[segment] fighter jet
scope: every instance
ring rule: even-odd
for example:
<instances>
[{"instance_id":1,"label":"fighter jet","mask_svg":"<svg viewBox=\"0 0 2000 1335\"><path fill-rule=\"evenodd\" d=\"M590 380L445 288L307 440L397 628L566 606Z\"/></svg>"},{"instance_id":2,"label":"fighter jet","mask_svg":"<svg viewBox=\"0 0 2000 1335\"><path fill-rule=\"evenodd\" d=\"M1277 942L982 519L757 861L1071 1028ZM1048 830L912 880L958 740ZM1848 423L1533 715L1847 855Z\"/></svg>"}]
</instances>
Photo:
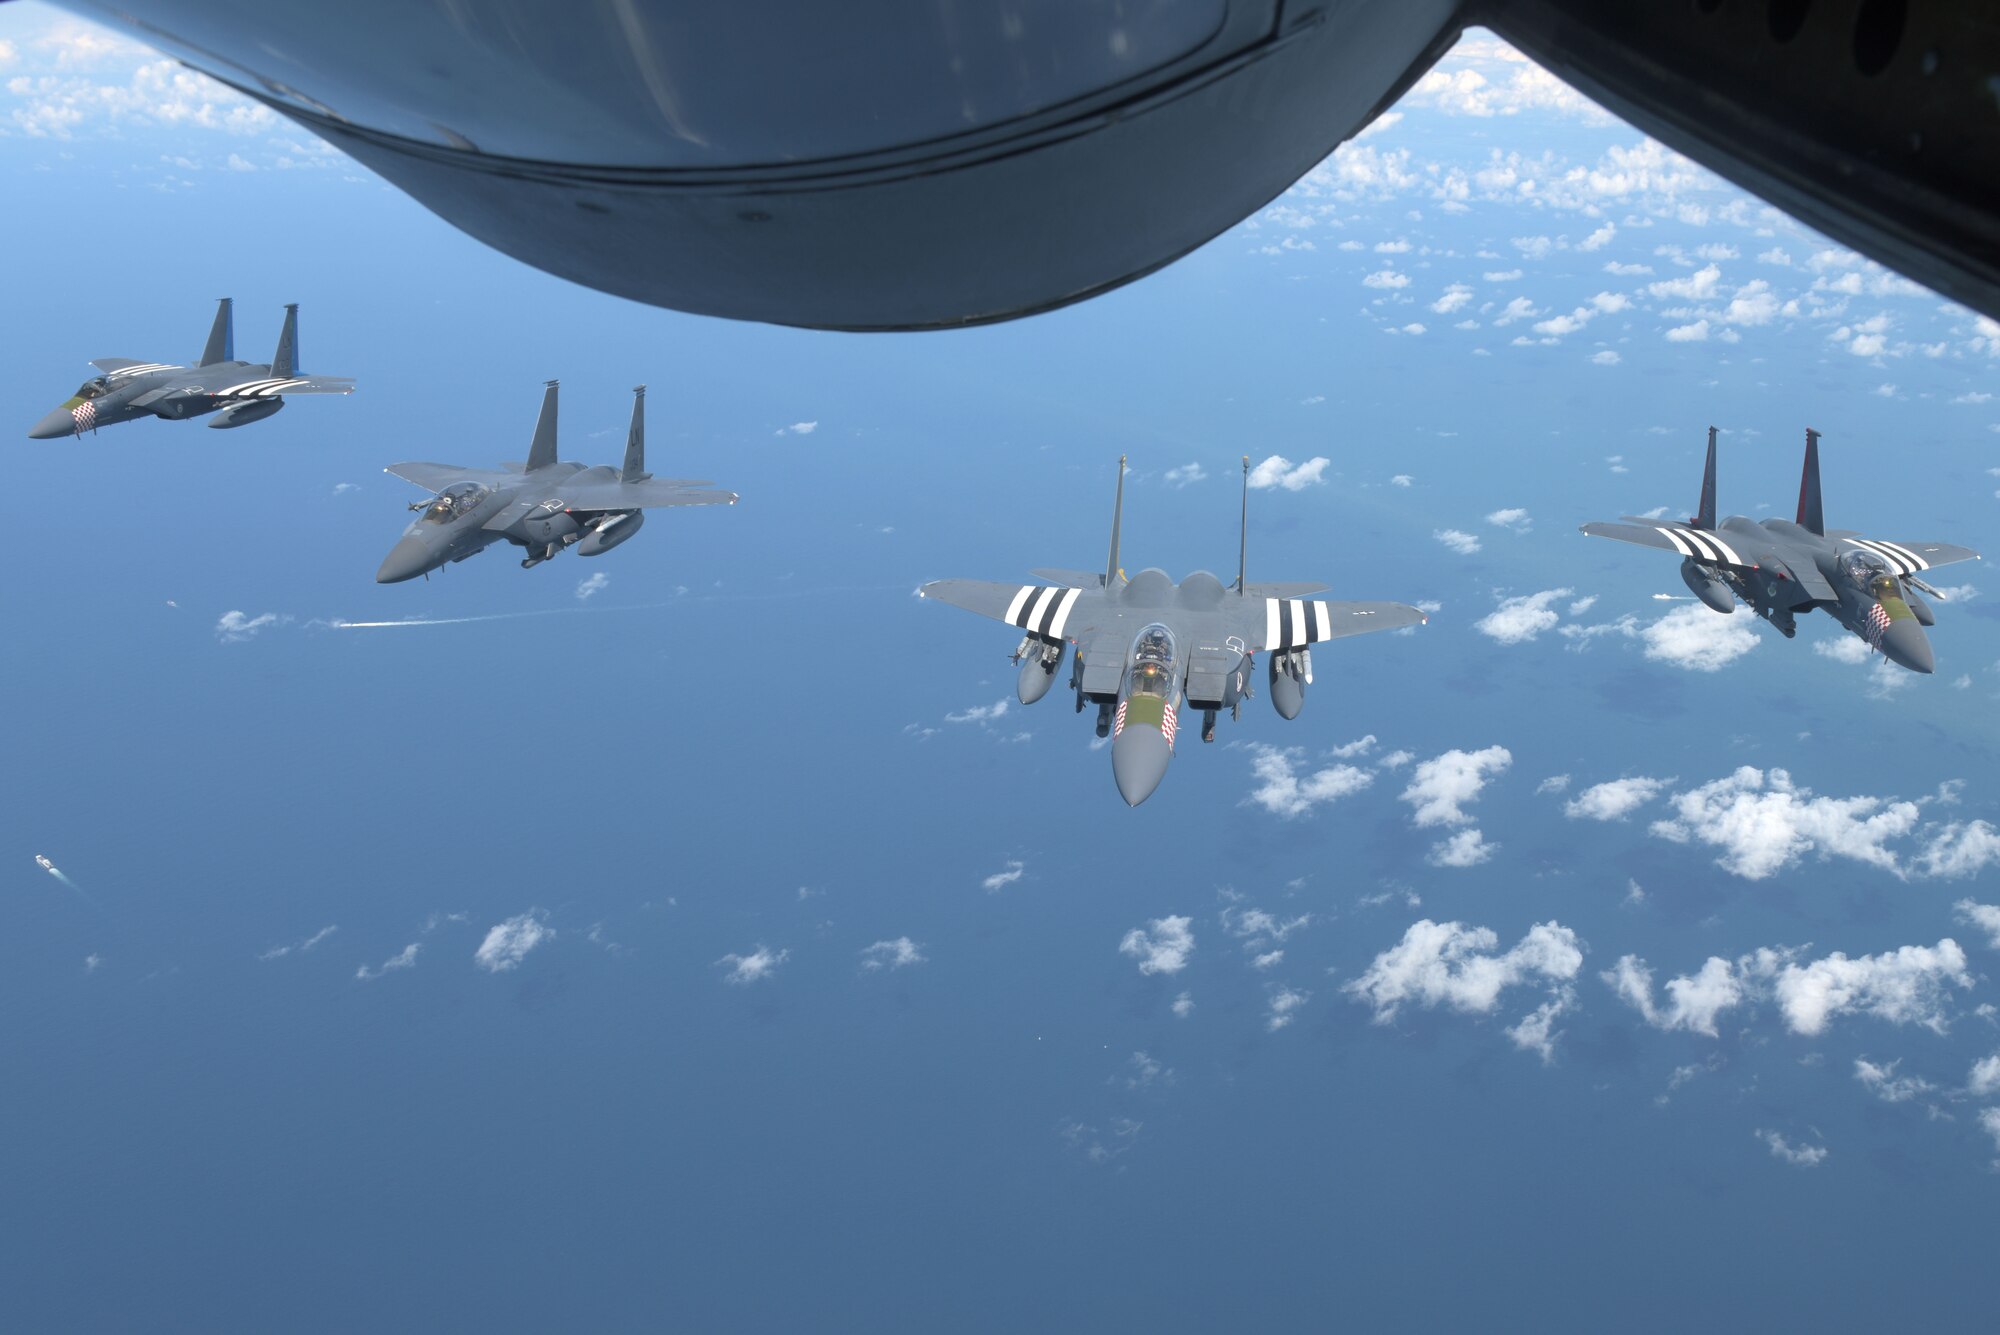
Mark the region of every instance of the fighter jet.
<instances>
[{"instance_id":1,"label":"fighter jet","mask_svg":"<svg viewBox=\"0 0 2000 1335\"><path fill-rule=\"evenodd\" d=\"M557 460L558 382L549 381L526 463L504 463L498 472L419 462L396 463L384 470L434 492L434 498L408 507L421 512L383 561L376 577L379 583L401 582L469 557L502 539L526 550L521 566L529 569L573 545L580 556L595 556L620 545L641 528L646 508L736 503L738 496L732 492L693 490L711 485L707 481L655 478L645 470L643 431L644 385L637 387L623 468L591 467Z\"/></svg>"},{"instance_id":2,"label":"fighter jet","mask_svg":"<svg viewBox=\"0 0 2000 1335\"><path fill-rule=\"evenodd\" d=\"M1011 659L1020 665L1016 694L1025 706L1048 694L1070 644L1076 645L1069 682L1078 712L1095 703L1097 737L1111 736L1113 777L1128 806L1146 801L1163 779L1176 747L1179 703L1202 712L1201 740L1213 742L1217 713L1226 708L1238 719L1242 700L1253 694L1254 654L1266 650L1272 704L1285 720L1297 718L1313 674L1310 644L1425 622L1425 613L1400 603L1309 601L1327 586L1301 583L1246 584L1248 457L1244 458L1244 531L1236 583L1227 587L1209 571L1196 571L1177 585L1164 571L1151 567L1128 579L1120 567L1120 527L1125 459L1121 457L1109 554L1104 573L1039 568L1031 573L1052 583L1027 585L946 579L921 586L920 594L1020 628L1025 632Z\"/></svg>"},{"instance_id":3,"label":"fighter jet","mask_svg":"<svg viewBox=\"0 0 2000 1335\"><path fill-rule=\"evenodd\" d=\"M222 298L201 358L191 366L108 358L92 361L102 374L82 384L73 396L43 417L28 433L31 439L54 439L149 417L182 420L216 412L210 428L232 429L272 416L284 406L283 396L298 394L352 394L353 378L300 374L297 355L297 304L288 304L279 343L269 364L253 364L234 359L232 299Z\"/></svg>"},{"instance_id":4,"label":"fighter jet","mask_svg":"<svg viewBox=\"0 0 2000 1335\"><path fill-rule=\"evenodd\" d=\"M1934 672L1934 655L1924 629L1934 624L1934 612L1919 592L1942 596L1919 577L1921 571L1981 556L1971 549L1943 543L1907 543L1865 538L1851 530L1827 530L1824 523L1818 449L1819 431L1808 429L1796 520L1716 519L1716 428L1710 427L1698 514L1684 522L1628 517L1617 523L1586 523L1581 532L1671 551L1682 557L1679 573L1701 602L1720 614L1732 613L1739 598L1789 639L1796 634L1796 614L1820 608L1891 661L1920 674Z\"/></svg>"}]
</instances>

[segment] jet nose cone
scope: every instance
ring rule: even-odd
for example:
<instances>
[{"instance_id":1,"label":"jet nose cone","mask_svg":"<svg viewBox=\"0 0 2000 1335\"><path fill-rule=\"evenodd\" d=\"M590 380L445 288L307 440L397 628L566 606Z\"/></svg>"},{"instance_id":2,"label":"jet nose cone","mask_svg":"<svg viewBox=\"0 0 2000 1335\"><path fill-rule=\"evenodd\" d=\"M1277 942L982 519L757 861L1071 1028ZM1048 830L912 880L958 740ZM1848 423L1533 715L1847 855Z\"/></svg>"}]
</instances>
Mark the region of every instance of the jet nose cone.
<instances>
[{"instance_id":1,"label":"jet nose cone","mask_svg":"<svg viewBox=\"0 0 2000 1335\"><path fill-rule=\"evenodd\" d=\"M377 582L385 584L408 580L426 572L437 564L432 549L417 536L404 536L392 549L380 566L376 578Z\"/></svg>"},{"instance_id":2,"label":"jet nose cone","mask_svg":"<svg viewBox=\"0 0 2000 1335\"><path fill-rule=\"evenodd\" d=\"M1157 728L1143 724L1133 724L1121 731L1113 742L1112 757L1114 776L1120 794L1130 806L1137 806L1151 796L1164 778L1172 753L1164 736Z\"/></svg>"},{"instance_id":3,"label":"jet nose cone","mask_svg":"<svg viewBox=\"0 0 2000 1335\"><path fill-rule=\"evenodd\" d=\"M1932 674L1935 667L1934 652L1920 624L1913 617L1895 621L1883 635L1882 648L1886 656L1901 666L1918 673Z\"/></svg>"},{"instance_id":4,"label":"jet nose cone","mask_svg":"<svg viewBox=\"0 0 2000 1335\"><path fill-rule=\"evenodd\" d=\"M77 430L77 421L67 409L58 408L45 415L28 433L29 438L38 440L57 439L74 434Z\"/></svg>"}]
</instances>

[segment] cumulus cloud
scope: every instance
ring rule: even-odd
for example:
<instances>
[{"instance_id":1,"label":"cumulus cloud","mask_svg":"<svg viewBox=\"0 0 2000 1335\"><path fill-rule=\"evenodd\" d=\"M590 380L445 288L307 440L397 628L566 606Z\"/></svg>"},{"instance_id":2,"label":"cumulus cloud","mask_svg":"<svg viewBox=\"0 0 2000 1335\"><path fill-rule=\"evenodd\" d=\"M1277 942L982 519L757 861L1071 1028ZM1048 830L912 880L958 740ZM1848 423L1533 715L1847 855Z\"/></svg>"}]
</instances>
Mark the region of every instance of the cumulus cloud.
<instances>
[{"instance_id":1,"label":"cumulus cloud","mask_svg":"<svg viewBox=\"0 0 2000 1335\"><path fill-rule=\"evenodd\" d=\"M1374 734L1368 734L1351 742L1331 748L1328 754L1337 759L1350 759L1364 756L1374 749L1378 740Z\"/></svg>"},{"instance_id":2,"label":"cumulus cloud","mask_svg":"<svg viewBox=\"0 0 2000 1335\"><path fill-rule=\"evenodd\" d=\"M608 574L597 570L579 582L575 590L575 596L579 601L587 600L595 594L607 587L610 581Z\"/></svg>"},{"instance_id":3,"label":"cumulus cloud","mask_svg":"<svg viewBox=\"0 0 2000 1335\"><path fill-rule=\"evenodd\" d=\"M1250 747L1256 788L1244 799L1246 804L1255 805L1283 818L1292 819L1308 813L1314 806L1357 793L1371 785L1374 777L1369 771L1342 763L1301 774L1302 750L1284 749L1253 743Z\"/></svg>"},{"instance_id":4,"label":"cumulus cloud","mask_svg":"<svg viewBox=\"0 0 2000 1335\"><path fill-rule=\"evenodd\" d=\"M1135 959L1142 974L1177 974L1185 968L1195 947L1190 916L1170 915L1166 917L1151 920L1145 929L1134 928L1121 939L1119 952Z\"/></svg>"},{"instance_id":5,"label":"cumulus cloud","mask_svg":"<svg viewBox=\"0 0 2000 1335\"><path fill-rule=\"evenodd\" d=\"M1901 1064L1900 1059L1878 1065L1864 1058L1857 1058L1854 1064L1854 1077L1884 1102L1893 1103L1907 1102L1935 1091L1936 1086L1921 1077L1897 1075L1897 1069Z\"/></svg>"},{"instance_id":6,"label":"cumulus cloud","mask_svg":"<svg viewBox=\"0 0 2000 1335\"><path fill-rule=\"evenodd\" d=\"M724 981L733 985L749 985L768 978L789 959L789 949L780 949L774 952L760 942L749 955L733 953L725 955L714 963L725 970Z\"/></svg>"},{"instance_id":7,"label":"cumulus cloud","mask_svg":"<svg viewBox=\"0 0 2000 1335\"><path fill-rule=\"evenodd\" d=\"M1445 868L1467 868L1487 862L1499 845L1487 842L1478 828L1469 828L1457 832L1448 838L1434 843L1426 859L1430 865Z\"/></svg>"},{"instance_id":8,"label":"cumulus cloud","mask_svg":"<svg viewBox=\"0 0 2000 1335\"><path fill-rule=\"evenodd\" d=\"M1983 819L1963 823L1948 823L1934 831L1919 856L1918 867L1923 875L1952 879L1973 875L2000 861L2000 831Z\"/></svg>"},{"instance_id":9,"label":"cumulus cloud","mask_svg":"<svg viewBox=\"0 0 2000 1335\"><path fill-rule=\"evenodd\" d=\"M1461 807L1476 800L1488 780L1504 772L1512 764L1511 752L1497 744L1475 752L1453 749L1419 763L1400 798L1414 807L1413 822L1419 827L1468 824L1471 819Z\"/></svg>"},{"instance_id":10,"label":"cumulus cloud","mask_svg":"<svg viewBox=\"0 0 2000 1335\"><path fill-rule=\"evenodd\" d=\"M1793 1166L1803 1168L1817 1167L1830 1153L1824 1146L1812 1145L1793 1146L1777 1131L1759 1129L1753 1134L1767 1146L1773 1157Z\"/></svg>"},{"instance_id":11,"label":"cumulus cloud","mask_svg":"<svg viewBox=\"0 0 2000 1335\"><path fill-rule=\"evenodd\" d=\"M1341 990L1372 1009L1374 1022L1388 1024L1406 1003L1430 1009L1442 1006L1464 1013L1488 1015L1497 1010L1504 992L1516 986L1539 983L1549 986L1550 999L1507 1032L1518 1046L1551 1057L1555 1041L1554 1020L1573 1004L1572 982L1581 968L1583 952L1574 932L1554 922L1535 925L1512 949L1497 954L1498 936L1490 929L1424 919L1408 928L1399 944L1377 955L1366 971Z\"/></svg>"},{"instance_id":12,"label":"cumulus cloud","mask_svg":"<svg viewBox=\"0 0 2000 1335\"><path fill-rule=\"evenodd\" d=\"M893 970L926 962L927 957L922 954L920 945L906 935L890 940L880 940L860 950L861 966L866 971Z\"/></svg>"},{"instance_id":13,"label":"cumulus cloud","mask_svg":"<svg viewBox=\"0 0 2000 1335\"><path fill-rule=\"evenodd\" d=\"M531 910L492 926L475 952L474 961L479 967L494 973L508 971L518 967L527 954L543 942L554 937L554 931L546 926L542 910Z\"/></svg>"},{"instance_id":14,"label":"cumulus cloud","mask_svg":"<svg viewBox=\"0 0 2000 1335\"><path fill-rule=\"evenodd\" d=\"M1697 603L1676 608L1640 631L1646 658L1689 670L1714 673L1757 648L1757 639L1747 616L1720 615Z\"/></svg>"},{"instance_id":15,"label":"cumulus cloud","mask_svg":"<svg viewBox=\"0 0 2000 1335\"><path fill-rule=\"evenodd\" d=\"M1970 1068L1967 1083L1967 1091L1975 1098L1990 1098L2000 1094L2000 1052L1978 1060Z\"/></svg>"},{"instance_id":16,"label":"cumulus cloud","mask_svg":"<svg viewBox=\"0 0 2000 1335\"><path fill-rule=\"evenodd\" d=\"M420 943L412 943L374 969L364 965L358 968L355 977L361 981L372 981L389 972L413 968L420 949Z\"/></svg>"},{"instance_id":17,"label":"cumulus cloud","mask_svg":"<svg viewBox=\"0 0 2000 1335\"><path fill-rule=\"evenodd\" d=\"M1564 587L1526 595L1503 598L1496 610L1474 623L1474 629L1504 645L1514 645L1530 641L1557 625L1561 615L1552 607L1554 603L1570 597L1574 590Z\"/></svg>"},{"instance_id":18,"label":"cumulus cloud","mask_svg":"<svg viewBox=\"0 0 2000 1335\"><path fill-rule=\"evenodd\" d=\"M1671 780L1636 776L1600 783L1584 790L1565 805L1565 815L1573 819L1588 819L1600 821L1620 820L1653 799L1670 784Z\"/></svg>"},{"instance_id":19,"label":"cumulus cloud","mask_svg":"<svg viewBox=\"0 0 2000 1335\"><path fill-rule=\"evenodd\" d=\"M1458 555L1470 555L1481 551L1481 543L1476 535L1458 529L1443 529L1434 531L1433 538Z\"/></svg>"},{"instance_id":20,"label":"cumulus cloud","mask_svg":"<svg viewBox=\"0 0 2000 1335\"><path fill-rule=\"evenodd\" d=\"M972 707L962 712L946 715L946 721L954 724L977 723L983 724L995 721L1005 715L1009 710L1011 702L1004 697L991 705Z\"/></svg>"},{"instance_id":21,"label":"cumulus cloud","mask_svg":"<svg viewBox=\"0 0 2000 1335\"><path fill-rule=\"evenodd\" d=\"M283 958L295 953L303 954L311 951L338 930L336 925L330 925L319 930L309 937L294 943L282 944L269 948L258 955L259 961L268 961Z\"/></svg>"},{"instance_id":22,"label":"cumulus cloud","mask_svg":"<svg viewBox=\"0 0 2000 1335\"><path fill-rule=\"evenodd\" d=\"M1592 354L1589 360L1592 364L1610 366L1619 364L1621 360L1620 354L1616 350L1604 349Z\"/></svg>"},{"instance_id":23,"label":"cumulus cloud","mask_svg":"<svg viewBox=\"0 0 2000 1335\"><path fill-rule=\"evenodd\" d=\"M1532 521L1528 511L1518 507L1500 509L1490 513L1485 517L1486 523L1518 533L1526 533L1532 529Z\"/></svg>"},{"instance_id":24,"label":"cumulus cloud","mask_svg":"<svg viewBox=\"0 0 2000 1335\"><path fill-rule=\"evenodd\" d=\"M1375 289L1398 290L1408 285L1411 280L1408 275L1389 269L1384 269L1365 276L1362 281L1364 286Z\"/></svg>"},{"instance_id":25,"label":"cumulus cloud","mask_svg":"<svg viewBox=\"0 0 2000 1335\"><path fill-rule=\"evenodd\" d=\"M1910 945L1878 954L1851 958L1840 951L1801 963L1801 948L1761 948L1732 962L1711 956L1697 975L1669 980L1665 1006L1653 1000L1651 971L1642 959L1627 955L1602 979L1656 1028L1689 1030L1715 1037L1718 1014L1753 999L1775 1002L1789 1031L1809 1038L1823 1034L1833 1019L1850 1014L1866 1015L1898 1025L1916 1024L1941 1033L1949 1026L1950 987L1969 988L1973 983L1963 950L1948 937L1931 946Z\"/></svg>"},{"instance_id":26,"label":"cumulus cloud","mask_svg":"<svg viewBox=\"0 0 2000 1335\"><path fill-rule=\"evenodd\" d=\"M1324 457L1317 457L1296 465L1281 455L1271 455L1252 468L1248 481L1249 488L1256 489L1278 487L1295 492L1324 481L1324 473L1331 461Z\"/></svg>"},{"instance_id":27,"label":"cumulus cloud","mask_svg":"<svg viewBox=\"0 0 2000 1335\"><path fill-rule=\"evenodd\" d=\"M1292 1023L1296 1013L1310 998L1311 993L1286 986L1277 986L1269 994L1266 1021L1267 1032L1276 1032Z\"/></svg>"},{"instance_id":28,"label":"cumulus cloud","mask_svg":"<svg viewBox=\"0 0 2000 1335\"><path fill-rule=\"evenodd\" d=\"M1167 482L1176 487L1183 487L1206 480L1208 476L1204 467L1198 462L1192 462L1166 470L1164 477Z\"/></svg>"},{"instance_id":29,"label":"cumulus cloud","mask_svg":"<svg viewBox=\"0 0 2000 1335\"><path fill-rule=\"evenodd\" d=\"M289 622L291 618L282 614L266 613L251 617L238 610L232 610L222 615L215 628L218 638L225 643L243 642L255 637L263 629Z\"/></svg>"},{"instance_id":30,"label":"cumulus cloud","mask_svg":"<svg viewBox=\"0 0 2000 1335\"><path fill-rule=\"evenodd\" d=\"M987 876L982 880L982 888L989 893L995 893L1020 880L1024 874L1024 863L1020 860L1009 860L1003 870Z\"/></svg>"},{"instance_id":31,"label":"cumulus cloud","mask_svg":"<svg viewBox=\"0 0 2000 1335\"><path fill-rule=\"evenodd\" d=\"M1413 476L1406 474L1398 474L1391 477L1390 481L1391 485L1404 488L1413 486Z\"/></svg>"},{"instance_id":32,"label":"cumulus cloud","mask_svg":"<svg viewBox=\"0 0 2000 1335\"><path fill-rule=\"evenodd\" d=\"M1710 332L1709 320L1702 318L1690 323L1669 328L1664 336L1669 342L1695 342L1706 341Z\"/></svg>"},{"instance_id":33,"label":"cumulus cloud","mask_svg":"<svg viewBox=\"0 0 2000 1335\"><path fill-rule=\"evenodd\" d=\"M1171 1006L1172 1013L1178 1018L1185 1019L1194 1012L1195 1005L1191 992L1184 991L1177 995Z\"/></svg>"},{"instance_id":34,"label":"cumulus cloud","mask_svg":"<svg viewBox=\"0 0 2000 1335\"><path fill-rule=\"evenodd\" d=\"M815 432L819 424L818 420L796 422L779 430L778 434L782 435L788 433L801 436L809 435Z\"/></svg>"},{"instance_id":35,"label":"cumulus cloud","mask_svg":"<svg viewBox=\"0 0 2000 1335\"><path fill-rule=\"evenodd\" d=\"M1764 771L1745 765L1728 776L1673 796L1674 816L1651 825L1652 834L1679 843L1700 842L1722 850L1717 863L1734 874L1752 880L1766 879L1809 853L1854 860L1901 875L1896 853L1886 845L1916 829L1920 813L1916 803L1869 796L1842 798L1816 797L1781 768Z\"/></svg>"},{"instance_id":36,"label":"cumulus cloud","mask_svg":"<svg viewBox=\"0 0 2000 1335\"><path fill-rule=\"evenodd\" d=\"M1977 903L1969 898L1960 900L1954 906L1954 914L1956 918L1985 932L1993 949L2000 950L2000 906Z\"/></svg>"},{"instance_id":37,"label":"cumulus cloud","mask_svg":"<svg viewBox=\"0 0 2000 1335\"><path fill-rule=\"evenodd\" d=\"M1658 281L1647 285L1647 292L1653 297L1705 302L1717 295L1721 274L1719 266L1712 263L1697 271L1679 278Z\"/></svg>"},{"instance_id":38,"label":"cumulus cloud","mask_svg":"<svg viewBox=\"0 0 2000 1335\"><path fill-rule=\"evenodd\" d=\"M1453 283L1445 291L1429 308L1438 314L1447 315L1455 313L1470 303L1473 297L1473 289L1467 285L1459 283Z\"/></svg>"}]
</instances>

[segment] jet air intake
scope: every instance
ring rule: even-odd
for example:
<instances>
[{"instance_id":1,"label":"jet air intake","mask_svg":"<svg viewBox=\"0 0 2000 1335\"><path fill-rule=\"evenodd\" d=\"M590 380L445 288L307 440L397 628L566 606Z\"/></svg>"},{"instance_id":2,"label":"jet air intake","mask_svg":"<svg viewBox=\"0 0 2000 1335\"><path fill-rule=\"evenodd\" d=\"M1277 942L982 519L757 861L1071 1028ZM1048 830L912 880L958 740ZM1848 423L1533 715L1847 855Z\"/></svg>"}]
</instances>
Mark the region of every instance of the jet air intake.
<instances>
[{"instance_id":1,"label":"jet air intake","mask_svg":"<svg viewBox=\"0 0 2000 1335\"><path fill-rule=\"evenodd\" d=\"M1686 586L1705 604L1716 612L1726 614L1733 613L1735 606L1734 594L1727 584L1714 576L1709 569L1690 559L1684 559L1680 566L1680 573Z\"/></svg>"}]
</instances>

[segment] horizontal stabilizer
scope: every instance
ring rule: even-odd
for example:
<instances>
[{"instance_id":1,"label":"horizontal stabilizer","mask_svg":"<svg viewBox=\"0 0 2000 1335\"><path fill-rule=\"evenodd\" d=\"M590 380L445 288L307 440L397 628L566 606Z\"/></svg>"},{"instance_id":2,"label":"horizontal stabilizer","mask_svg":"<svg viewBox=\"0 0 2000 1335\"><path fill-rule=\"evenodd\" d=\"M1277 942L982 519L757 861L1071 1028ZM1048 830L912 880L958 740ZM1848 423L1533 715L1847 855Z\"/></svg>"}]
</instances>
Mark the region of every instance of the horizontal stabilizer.
<instances>
[{"instance_id":1,"label":"horizontal stabilizer","mask_svg":"<svg viewBox=\"0 0 2000 1335\"><path fill-rule=\"evenodd\" d=\"M1059 568L1037 568L1029 571L1035 578L1052 583L1081 588L1101 588L1103 577L1100 572L1075 570Z\"/></svg>"}]
</instances>

